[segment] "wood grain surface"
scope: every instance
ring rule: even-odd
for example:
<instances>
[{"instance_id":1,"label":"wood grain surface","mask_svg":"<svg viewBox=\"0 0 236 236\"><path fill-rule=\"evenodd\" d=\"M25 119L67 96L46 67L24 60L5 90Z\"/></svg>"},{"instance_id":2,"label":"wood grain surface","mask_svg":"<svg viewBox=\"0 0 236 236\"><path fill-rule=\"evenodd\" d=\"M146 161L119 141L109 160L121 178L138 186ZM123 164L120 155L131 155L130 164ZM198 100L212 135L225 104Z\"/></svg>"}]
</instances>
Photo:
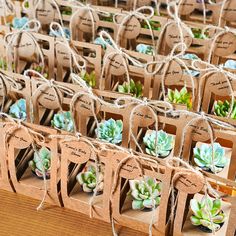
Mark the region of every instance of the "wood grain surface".
<instances>
[{"instance_id":1,"label":"wood grain surface","mask_svg":"<svg viewBox=\"0 0 236 236\"><path fill-rule=\"evenodd\" d=\"M39 201L14 193L8 192L0 189L0 235L3 236L112 236L111 225L98 220L92 219L82 214L66 209L47 205L44 210L39 211L35 210L39 203ZM123 227L119 229L119 236L145 236L144 234Z\"/></svg>"}]
</instances>

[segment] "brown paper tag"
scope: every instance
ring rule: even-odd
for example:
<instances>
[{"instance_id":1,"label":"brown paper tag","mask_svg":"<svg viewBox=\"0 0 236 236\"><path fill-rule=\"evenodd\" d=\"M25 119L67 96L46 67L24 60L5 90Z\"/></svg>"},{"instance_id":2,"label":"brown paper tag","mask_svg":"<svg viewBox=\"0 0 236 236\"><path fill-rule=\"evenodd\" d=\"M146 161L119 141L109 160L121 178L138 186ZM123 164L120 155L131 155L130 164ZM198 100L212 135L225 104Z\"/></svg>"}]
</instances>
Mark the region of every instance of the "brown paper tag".
<instances>
[{"instance_id":1,"label":"brown paper tag","mask_svg":"<svg viewBox=\"0 0 236 236\"><path fill-rule=\"evenodd\" d=\"M90 145L82 141L67 141L69 142L62 143L63 156L64 155L66 155L68 158L69 159L75 163L84 163L88 161L91 157L92 153L92 150Z\"/></svg>"},{"instance_id":2,"label":"brown paper tag","mask_svg":"<svg viewBox=\"0 0 236 236\"><path fill-rule=\"evenodd\" d=\"M207 124L205 121L201 120L197 120L196 122L189 124L191 125L187 128L189 133L190 133L190 138L191 136L193 141L197 141L204 142L210 139L210 137Z\"/></svg>"},{"instance_id":3,"label":"brown paper tag","mask_svg":"<svg viewBox=\"0 0 236 236\"><path fill-rule=\"evenodd\" d=\"M179 29L176 23L173 23L168 26L167 26L165 35L165 39L167 44L170 48L173 48L173 46L179 43L181 43L181 38L180 34ZM192 42L192 38L190 34L184 29L182 29L183 33L183 36L184 40L183 40L187 47L189 47L190 46ZM180 50L182 48L180 48L176 50Z\"/></svg>"},{"instance_id":4,"label":"brown paper tag","mask_svg":"<svg viewBox=\"0 0 236 236\"><path fill-rule=\"evenodd\" d=\"M125 62L126 60L122 55L118 54L111 54L112 52L116 52L114 48L108 47L105 54L104 58L107 58L106 63L106 64L108 68L108 73L109 73L116 76L120 76L125 74L126 72L124 64L124 60Z\"/></svg>"},{"instance_id":5,"label":"brown paper tag","mask_svg":"<svg viewBox=\"0 0 236 236\"><path fill-rule=\"evenodd\" d=\"M229 83L226 78L225 75L219 72L217 73L215 73L210 76L209 77L208 79L210 88L208 89L215 94L217 94L221 96L229 96L230 92L230 88ZM230 82L232 79L229 78Z\"/></svg>"},{"instance_id":6,"label":"brown paper tag","mask_svg":"<svg viewBox=\"0 0 236 236\"><path fill-rule=\"evenodd\" d=\"M10 136L9 142L11 146L12 144L15 148L20 149L24 149L28 147L33 141L31 137L24 129L20 128L21 129L18 129L11 134L9 134Z\"/></svg>"},{"instance_id":7,"label":"brown paper tag","mask_svg":"<svg viewBox=\"0 0 236 236\"><path fill-rule=\"evenodd\" d=\"M194 194L199 192L203 189L204 185L204 179L199 176L193 173L181 173L175 182L175 188L182 192L190 194Z\"/></svg>"},{"instance_id":8,"label":"brown paper tag","mask_svg":"<svg viewBox=\"0 0 236 236\"><path fill-rule=\"evenodd\" d=\"M179 8L180 15L187 15L193 12L196 7L197 3L196 5L196 1L190 0L183 0L185 1L181 1Z\"/></svg>"},{"instance_id":9,"label":"brown paper tag","mask_svg":"<svg viewBox=\"0 0 236 236\"><path fill-rule=\"evenodd\" d=\"M59 104L59 101L62 101L63 96L61 92L59 90L58 92L59 100L58 102L57 95L56 96L55 92L53 88L46 87L48 88L42 89L39 91L40 95L38 97L38 103L39 103L44 107L48 109L50 109L54 110L60 108Z\"/></svg>"},{"instance_id":10,"label":"brown paper tag","mask_svg":"<svg viewBox=\"0 0 236 236\"><path fill-rule=\"evenodd\" d=\"M167 71L165 75L165 84L167 85L171 85L176 84L182 79L183 73L181 66L176 61L172 60L169 64L168 70ZM164 71L164 64L162 67L156 75L161 76L163 75ZM158 67L160 64L158 66L158 63L156 67Z\"/></svg>"},{"instance_id":11,"label":"brown paper tag","mask_svg":"<svg viewBox=\"0 0 236 236\"><path fill-rule=\"evenodd\" d=\"M233 22L236 21L236 1L234 0L228 0L228 3L227 1L224 7L222 17L227 21Z\"/></svg>"},{"instance_id":12,"label":"brown paper tag","mask_svg":"<svg viewBox=\"0 0 236 236\"><path fill-rule=\"evenodd\" d=\"M57 61L61 63L59 64L66 65L64 66L69 65L70 61L70 53L68 53L68 49L63 45L61 44L57 44L56 47L56 53Z\"/></svg>"},{"instance_id":13,"label":"brown paper tag","mask_svg":"<svg viewBox=\"0 0 236 236\"><path fill-rule=\"evenodd\" d=\"M118 16L117 19L118 27L122 27L121 34L120 33L121 38L123 37L127 39L132 39L137 38L137 37L140 33L141 29L141 25L138 19L134 16L130 17L123 25L123 26L120 25L122 21L126 15L124 16Z\"/></svg>"},{"instance_id":14,"label":"brown paper tag","mask_svg":"<svg viewBox=\"0 0 236 236\"><path fill-rule=\"evenodd\" d=\"M96 30L98 22L99 22L99 18L96 12L89 12L88 10L84 9L80 9L78 12L77 17L75 23L77 28L83 32L86 33L91 33L93 30L93 22L94 24L94 30ZM91 16L92 14L93 18Z\"/></svg>"},{"instance_id":15,"label":"brown paper tag","mask_svg":"<svg viewBox=\"0 0 236 236\"><path fill-rule=\"evenodd\" d=\"M140 107L134 111L132 121L134 125L134 126L139 127L147 127L155 123L156 120L151 111L150 108L149 108L145 106L142 106Z\"/></svg>"},{"instance_id":16,"label":"brown paper tag","mask_svg":"<svg viewBox=\"0 0 236 236\"><path fill-rule=\"evenodd\" d=\"M132 158L122 165L122 166L119 173L121 177L128 179L134 179L139 177L140 176L140 172L135 161ZM118 157L117 158L115 154L112 159L113 159L112 161L113 169L116 170L121 160L118 155Z\"/></svg>"},{"instance_id":17,"label":"brown paper tag","mask_svg":"<svg viewBox=\"0 0 236 236\"><path fill-rule=\"evenodd\" d=\"M217 38L215 45L214 54L218 56L226 56L230 55L234 53L236 49L236 37L233 33L229 32L230 33L225 33L225 34Z\"/></svg>"},{"instance_id":18,"label":"brown paper tag","mask_svg":"<svg viewBox=\"0 0 236 236\"><path fill-rule=\"evenodd\" d=\"M43 24L49 24L53 21L55 16L55 12L53 7L52 4L51 4L47 1L41 1L41 4L40 2L39 6L36 11L36 18Z\"/></svg>"},{"instance_id":19,"label":"brown paper tag","mask_svg":"<svg viewBox=\"0 0 236 236\"><path fill-rule=\"evenodd\" d=\"M19 57L21 57L28 58L33 56L36 50L36 46L34 41L28 34L24 33L22 33L21 36L17 37L19 36L14 37L12 41L12 43L13 49L17 49ZM7 43L10 39L10 38L8 35L6 38ZM19 37L20 37L21 37L20 39L19 41Z\"/></svg>"},{"instance_id":20,"label":"brown paper tag","mask_svg":"<svg viewBox=\"0 0 236 236\"><path fill-rule=\"evenodd\" d=\"M83 95L79 97L75 104L75 110L80 114L84 116L93 116L92 107L94 101L94 111L96 115L99 112L101 105L98 101L95 101L93 100L89 97L85 95Z\"/></svg>"}]
</instances>

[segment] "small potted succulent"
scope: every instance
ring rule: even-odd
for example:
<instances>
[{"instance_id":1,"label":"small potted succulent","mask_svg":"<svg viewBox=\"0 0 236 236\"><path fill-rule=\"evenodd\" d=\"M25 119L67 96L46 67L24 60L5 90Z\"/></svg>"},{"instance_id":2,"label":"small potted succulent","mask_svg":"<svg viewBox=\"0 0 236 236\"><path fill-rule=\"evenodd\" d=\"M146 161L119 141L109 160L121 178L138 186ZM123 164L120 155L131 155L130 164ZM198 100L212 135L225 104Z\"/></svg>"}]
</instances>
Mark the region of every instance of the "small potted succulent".
<instances>
[{"instance_id":1,"label":"small potted succulent","mask_svg":"<svg viewBox=\"0 0 236 236\"><path fill-rule=\"evenodd\" d=\"M55 37L62 37L62 34L60 30L58 29L54 29L54 31L51 31L50 29L49 35ZM63 28L64 34L67 40L68 39L69 40L71 35L70 32L70 30L68 28L64 27Z\"/></svg>"},{"instance_id":2,"label":"small potted succulent","mask_svg":"<svg viewBox=\"0 0 236 236\"><path fill-rule=\"evenodd\" d=\"M111 143L116 144L120 144L122 141L122 137L123 123L121 120L117 120L117 121L111 118L111 119L105 121L100 123L98 128L95 131L98 138L98 139Z\"/></svg>"},{"instance_id":3,"label":"small potted succulent","mask_svg":"<svg viewBox=\"0 0 236 236\"><path fill-rule=\"evenodd\" d=\"M139 81L135 83L131 78L130 83L126 82L125 82L121 85L118 86L118 92L123 93L129 93L133 95L134 97L139 98L142 96L142 92L143 88L141 82Z\"/></svg>"},{"instance_id":4,"label":"small potted succulent","mask_svg":"<svg viewBox=\"0 0 236 236\"><path fill-rule=\"evenodd\" d=\"M17 100L14 104L10 106L9 112L10 113L8 114L14 118L20 119L22 120L26 120L27 116L26 111L26 100L21 98L22 99Z\"/></svg>"},{"instance_id":5,"label":"small potted succulent","mask_svg":"<svg viewBox=\"0 0 236 236\"><path fill-rule=\"evenodd\" d=\"M151 210L158 206L160 204L161 184L154 178L150 178L152 177L145 176L144 179L140 180L134 179L136 180L129 180L130 190L127 195L131 195L132 199L132 209L135 210L142 210L147 209Z\"/></svg>"},{"instance_id":6,"label":"small potted succulent","mask_svg":"<svg viewBox=\"0 0 236 236\"><path fill-rule=\"evenodd\" d=\"M236 61L234 60L227 60L224 65L224 68L234 70L236 70Z\"/></svg>"},{"instance_id":7,"label":"small potted succulent","mask_svg":"<svg viewBox=\"0 0 236 236\"><path fill-rule=\"evenodd\" d=\"M149 133L147 132L143 139L143 141L146 146L146 153L153 156L157 156L163 158L167 157L170 153L173 148L174 144L174 137L168 134L162 130L158 131L153 131Z\"/></svg>"},{"instance_id":8,"label":"small potted succulent","mask_svg":"<svg viewBox=\"0 0 236 236\"><path fill-rule=\"evenodd\" d=\"M222 211L221 207L222 203L220 199L213 199L207 195L200 200L202 201L198 201L195 199L191 199L190 204L191 210L193 211L193 215L190 218L192 224L196 226L201 230L204 232L208 233L212 233L214 231L218 231L223 225L225 221L226 217L225 213Z\"/></svg>"},{"instance_id":9,"label":"small potted succulent","mask_svg":"<svg viewBox=\"0 0 236 236\"><path fill-rule=\"evenodd\" d=\"M151 20L149 20L149 24L150 24L152 30L160 31L161 29L161 27L160 22ZM146 21L143 21L142 26L142 28L147 29L149 29L149 26Z\"/></svg>"},{"instance_id":10,"label":"small potted succulent","mask_svg":"<svg viewBox=\"0 0 236 236\"><path fill-rule=\"evenodd\" d=\"M183 55L182 58L188 60L197 60L200 58L195 54L191 53L187 53Z\"/></svg>"},{"instance_id":11,"label":"small potted succulent","mask_svg":"<svg viewBox=\"0 0 236 236\"><path fill-rule=\"evenodd\" d=\"M51 161L51 154L50 150L45 147L42 147L38 152L37 154L35 151L33 160L29 161L29 166L31 169L32 173L40 179L43 179L43 174L45 171L45 175L46 179L50 179Z\"/></svg>"},{"instance_id":12,"label":"small potted succulent","mask_svg":"<svg viewBox=\"0 0 236 236\"><path fill-rule=\"evenodd\" d=\"M153 56L154 54L154 47L149 45L143 44L138 44L136 48L136 50L137 52Z\"/></svg>"},{"instance_id":13,"label":"small potted succulent","mask_svg":"<svg viewBox=\"0 0 236 236\"><path fill-rule=\"evenodd\" d=\"M194 38L199 39L204 39L204 37L202 33L202 30L197 28L193 28L191 29L194 36Z\"/></svg>"},{"instance_id":14,"label":"small potted succulent","mask_svg":"<svg viewBox=\"0 0 236 236\"><path fill-rule=\"evenodd\" d=\"M84 168L83 172L80 172L76 177L76 179L81 186L83 191L87 193L90 193L95 192L96 186L98 183L97 189L97 193L100 194L102 193L104 185L104 180L103 182L104 176L102 172L99 172L98 176L97 175L95 167L91 165L87 166L89 167ZM98 177L98 182L97 183L97 179Z\"/></svg>"},{"instance_id":15,"label":"small potted succulent","mask_svg":"<svg viewBox=\"0 0 236 236\"><path fill-rule=\"evenodd\" d=\"M172 89L168 89L168 100L173 103L178 104L186 105L188 109L191 109L192 107L191 94L192 93L188 92L186 87L183 87L179 92L177 89L173 90Z\"/></svg>"},{"instance_id":16,"label":"small potted succulent","mask_svg":"<svg viewBox=\"0 0 236 236\"><path fill-rule=\"evenodd\" d=\"M31 69L37 71L38 73L42 73L43 71L43 66L41 62L39 63L35 63L35 62L31 64ZM35 77L38 77L38 75L32 72L31 73L30 71L29 76ZM46 72L42 74L45 78L48 78L48 72L47 74Z\"/></svg>"},{"instance_id":17,"label":"small potted succulent","mask_svg":"<svg viewBox=\"0 0 236 236\"><path fill-rule=\"evenodd\" d=\"M17 18L15 17L12 22L12 27L15 29L20 29L30 20L26 17Z\"/></svg>"},{"instance_id":18,"label":"small potted succulent","mask_svg":"<svg viewBox=\"0 0 236 236\"><path fill-rule=\"evenodd\" d=\"M80 75L81 75L81 77L86 83L88 85L93 88L96 86L96 78L95 71L93 71L90 73L89 73L85 70L83 70Z\"/></svg>"},{"instance_id":19,"label":"small potted succulent","mask_svg":"<svg viewBox=\"0 0 236 236\"><path fill-rule=\"evenodd\" d=\"M229 101L225 100L224 102L220 100L219 100L215 102L214 107L214 115L221 117L227 117L229 113L231 104L230 103ZM236 119L236 101L234 101L232 112L230 116L230 118L235 119Z\"/></svg>"},{"instance_id":20,"label":"small potted succulent","mask_svg":"<svg viewBox=\"0 0 236 236\"><path fill-rule=\"evenodd\" d=\"M101 47L105 50L106 50L107 46L106 44L101 37L97 37L94 41L94 44L101 45ZM111 39L105 39L106 42L111 45L112 44L110 40Z\"/></svg>"},{"instance_id":21,"label":"small potted succulent","mask_svg":"<svg viewBox=\"0 0 236 236\"><path fill-rule=\"evenodd\" d=\"M217 173L223 170L223 169L227 163L227 160L225 156L225 149L218 143L214 143L213 146L213 157L212 155L212 146L208 144L203 144L198 148L199 147L195 147L193 151L194 153L194 161L198 166L204 170L214 173Z\"/></svg>"},{"instance_id":22,"label":"small potted succulent","mask_svg":"<svg viewBox=\"0 0 236 236\"><path fill-rule=\"evenodd\" d=\"M55 114L52 119L51 122L52 127L62 130L70 132L73 132L74 130L74 123L72 119L71 114L68 110L67 112L63 112Z\"/></svg>"}]
</instances>

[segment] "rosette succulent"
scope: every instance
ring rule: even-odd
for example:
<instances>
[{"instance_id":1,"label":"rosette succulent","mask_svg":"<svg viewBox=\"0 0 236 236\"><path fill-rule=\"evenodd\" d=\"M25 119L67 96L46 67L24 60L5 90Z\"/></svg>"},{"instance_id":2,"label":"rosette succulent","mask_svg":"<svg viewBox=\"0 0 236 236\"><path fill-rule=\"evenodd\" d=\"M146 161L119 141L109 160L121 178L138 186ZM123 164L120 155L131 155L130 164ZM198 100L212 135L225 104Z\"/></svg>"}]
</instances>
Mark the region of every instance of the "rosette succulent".
<instances>
[{"instance_id":1,"label":"rosette succulent","mask_svg":"<svg viewBox=\"0 0 236 236\"><path fill-rule=\"evenodd\" d=\"M118 92L123 93L129 93L138 98L142 96L142 92L143 88L141 82L139 81L135 83L131 78L130 83L126 82L125 82L121 85L118 86Z\"/></svg>"},{"instance_id":2,"label":"rosette succulent","mask_svg":"<svg viewBox=\"0 0 236 236\"><path fill-rule=\"evenodd\" d=\"M43 174L45 171L45 175L47 179L50 178L51 162L51 154L50 150L45 147L43 147L36 153L35 151L33 160L29 161L29 165L33 173L35 173L39 178L43 178Z\"/></svg>"},{"instance_id":3,"label":"rosette succulent","mask_svg":"<svg viewBox=\"0 0 236 236\"><path fill-rule=\"evenodd\" d=\"M104 50L105 50L107 46L106 45L106 44L102 39L101 37L97 37L94 41L94 44L101 45ZM111 45L112 44L110 40L111 39L105 39L106 42Z\"/></svg>"},{"instance_id":4,"label":"rosette succulent","mask_svg":"<svg viewBox=\"0 0 236 236\"><path fill-rule=\"evenodd\" d=\"M146 146L146 153L153 156L166 157L168 156L173 148L174 144L174 137L168 134L162 130L158 131L153 131L150 133L146 133L146 134L143 139L143 141Z\"/></svg>"},{"instance_id":5,"label":"rosette succulent","mask_svg":"<svg viewBox=\"0 0 236 236\"><path fill-rule=\"evenodd\" d=\"M188 92L186 87L183 87L179 92L177 89L173 90L172 89L168 89L168 100L173 103L178 104L188 105L186 106L188 107L186 108L191 109L192 105L191 97L191 93Z\"/></svg>"},{"instance_id":6,"label":"rosette succulent","mask_svg":"<svg viewBox=\"0 0 236 236\"><path fill-rule=\"evenodd\" d=\"M222 211L221 206L222 203L220 199L216 199L214 200L207 195L200 200L202 201L198 201L195 199L191 199L190 204L191 210L193 211L193 215L190 218L192 224L196 226L197 226L204 231L209 232L217 231L220 229L226 218L225 213Z\"/></svg>"},{"instance_id":7,"label":"rosette succulent","mask_svg":"<svg viewBox=\"0 0 236 236\"><path fill-rule=\"evenodd\" d=\"M227 160L225 156L225 149L218 143L214 143L213 146L213 157L212 154L212 146L208 144L203 144L198 148L199 147L195 147L193 151L194 153L194 162L201 168L207 171L210 171L214 173L220 172L224 168L227 163Z\"/></svg>"},{"instance_id":8,"label":"rosette succulent","mask_svg":"<svg viewBox=\"0 0 236 236\"><path fill-rule=\"evenodd\" d=\"M110 143L117 144L121 143L122 139L123 122L120 120L115 121L115 120L111 118L111 119L105 121L99 124L99 127L95 130L97 137L101 140L103 140Z\"/></svg>"},{"instance_id":9,"label":"rosette succulent","mask_svg":"<svg viewBox=\"0 0 236 236\"><path fill-rule=\"evenodd\" d=\"M136 50L137 52L149 55L153 55L154 53L154 47L149 45L143 44L138 44L136 48Z\"/></svg>"},{"instance_id":10,"label":"rosette succulent","mask_svg":"<svg viewBox=\"0 0 236 236\"><path fill-rule=\"evenodd\" d=\"M160 204L160 199L161 187L160 183L158 183L156 179L149 177L145 176L143 180L129 180L130 190L128 194L129 194L133 197L132 204L132 209L137 210L142 210L146 208L150 209L154 208Z\"/></svg>"},{"instance_id":11,"label":"rosette succulent","mask_svg":"<svg viewBox=\"0 0 236 236\"><path fill-rule=\"evenodd\" d=\"M30 20L26 17L17 18L15 17L12 22L12 27L15 29L20 29Z\"/></svg>"},{"instance_id":12,"label":"rosette succulent","mask_svg":"<svg viewBox=\"0 0 236 236\"><path fill-rule=\"evenodd\" d=\"M20 99L18 100L14 103L14 104L10 106L9 112L9 116L10 115L14 118L20 119L22 120L26 120L27 115L26 114L26 100L24 99Z\"/></svg>"},{"instance_id":13,"label":"rosette succulent","mask_svg":"<svg viewBox=\"0 0 236 236\"><path fill-rule=\"evenodd\" d=\"M225 100L224 102L220 100L219 100L215 102L214 107L214 114L217 116L223 117L227 117L229 113L231 104L230 103L229 101ZM234 101L232 112L230 116L230 118L235 119L236 119L236 101Z\"/></svg>"},{"instance_id":14,"label":"rosette succulent","mask_svg":"<svg viewBox=\"0 0 236 236\"><path fill-rule=\"evenodd\" d=\"M227 60L224 65L224 66L226 69L230 69L235 70L236 68L236 61L234 60Z\"/></svg>"},{"instance_id":15,"label":"rosette succulent","mask_svg":"<svg viewBox=\"0 0 236 236\"><path fill-rule=\"evenodd\" d=\"M79 173L76 177L76 179L82 187L83 191L89 193L95 191L96 185L98 184L97 189L97 192L102 192L103 190L104 183L103 180L104 178L103 173L99 172L97 176L95 167L91 165L87 167L86 167L83 172ZM98 183L97 182L97 177L98 179Z\"/></svg>"},{"instance_id":16,"label":"rosette succulent","mask_svg":"<svg viewBox=\"0 0 236 236\"><path fill-rule=\"evenodd\" d=\"M96 80L95 71L93 71L90 73L89 73L84 70L83 70L80 75L82 79L86 82L86 84L93 88L94 87L96 86Z\"/></svg>"},{"instance_id":17,"label":"rosette succulent","mask_svg":"<svg viewBox=\"0 0 236 236\"><path fill-rule=\"evenodd\" d=\"M58 113L54 115L53 120L51 120L51 123L52 127L66 131L71 132L75 131L74 130L74 123L72 119L71 114L68 110L67 112Z\"/></svg>"}]
</instances>

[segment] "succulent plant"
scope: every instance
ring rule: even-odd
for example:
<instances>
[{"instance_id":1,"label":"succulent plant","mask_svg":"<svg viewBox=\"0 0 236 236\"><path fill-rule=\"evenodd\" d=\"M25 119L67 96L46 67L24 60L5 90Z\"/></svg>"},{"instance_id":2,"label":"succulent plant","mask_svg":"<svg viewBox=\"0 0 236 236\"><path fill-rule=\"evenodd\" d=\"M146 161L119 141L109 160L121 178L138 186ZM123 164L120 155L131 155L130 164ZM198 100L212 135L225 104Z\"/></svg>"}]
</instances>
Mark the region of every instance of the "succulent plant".
<instances>
[{"instance_id":1,"label":"succulent plant","mask_svg":"<svg viewBox=\"0 0 236 236\"><path fill-rule=\"evenodd\" d=\"M101 45L104 50L106 49L106 45L102 38L101 37L98 37L94 40L94 44ZM111 43L110 39L105 39L106 42L111 45Z\"/></svg>"},{"instance_id":2,"label":"succulent plant","mask_svg":"<svg viewBox=\"0 0 236 236\"><path fill-rule=\"evenodd\" d=\"M212 146L208 144L203 144L199 147L201 148L195 147L193 151L194 153L194 162L201 168L207 171L210 171L214 173L220 172L225 166L227 164L227 160L225 156L225 151L223 147L218 143L214 143L213 146L213 151L214 157L213 159L212 152Z\"/></svg>"},{"instance_id":3,"label":"succulent plant","mask_svg":"<svg viewBox=\"0 0 236 236\"><path fill-rule=\"evenodd\" d=\"M200 58L195 54L191 53L187 53L183 55L182 57L183 59L192 60L196 60Z\"/></svg>"},{"instance_id":4,"label":"succulent plant","mask_svg":"<svg viewBox=\"0 0 236 236\"><path fill-rule=\"evenodd\" d=\"M187 108L190 109L191 109L192 105L191 98L191 94L188 92L186 87L183 87L179 92L177 89L173 90L172 89L168 89L168 100L173 103L187 105Z\"/></svg>"},{"instance_id":5,"label":"succulent plant","mask_svg":"<svg viewBox=\"0 0 236 236\"><path fill-rule=\"evenodd\" d=\"M89 193L95 191L96 185L98 184L97 189L97 192L102 192L103 190L104 183L103 180L104 178L103 173L99 172L98 177L98 183L97 182L97 177L96 170L94 166L90 165L91 166L86 167L83 172L80 172L76 177L77 180L82 187L83 191Z\"/></svg>"},{"instance_id":6,"label":"succulent plant","mask_svg":"<svg viewBox=\"0 0 236 236\"><path fill-rule=\"evenodd\" d=\"M45 170L45 172L46 178L50 178L51 162L51 154L50 150L45 147L42 147L38 152L37 154L35 151L33 160L29 161L29 165L31 169L39 178L43 178L43 174Z\"/></svg>"},{"instance_id":7,"label":"succulent plant","mask_svg":"<svg viewBox=\"0 0 236 236\"><path fill-rule=\"evenodd\" d=\"M71 114L68 110L67 112L58 113L53 116L53 120L51 120L52 127L66 131L71 132L75 131L74 130L74 123L72 119Z\"/></svg>"},{"instance_id":8,"label":"succulent plant","mask_svg":"<svg viewBox=\"0 0 236 236\"><path fill-rule=\"evenodd\" d=\"M158 131L153 131L150 133L146 133L146 134L143 139L143 141L146 146L146 153L153 156L166 157L168 156L173 148L174 142L174 137L168 134L162 130Z\"/></svg>"},{"instance_id":9,"label":"succulent plant","mask_svg":"<svg viewBox=\"0 0 236 236\"><path fill-rule=\"evenodd\" d=\"M43 67L42 63L32 63L31 65L31 69L37 71L38 73L42 73L43 71ZM38 75L31 72L30 71L29 76L33 76L38 77ZM48 78L48 73L46 72L42 74L44 75L43 76L46 78Z\"/></svg>"},{"instance_id":10,"label":"succulent plant","mask_svg":"<svg viewBox=\"0 0 236 236\"><path fill-rule=\"evenodd\" d=\"M93 88L94 87L96 86L96 80L95 71L93 71L90 73L89 73L84 70L83 70L80 75L81 75L81 77L86 83L88 85Z\"/></svg>"},{"instance_id":11,"label":"succulent plant","mask_svg":"<svg viewBox=\"0 0 236 236\"><path fill-rule=\"evenodd\" d=\"M123 93L128 93L128 92L138 98L142 96L142 89L143 91L142 85L140 81L139 81L135 83L131 78L130 83L126 82L125 82L121 85L118 86L118 92Z\"/></svg>"},{"instance_id":12,"label":"succulent plant","mask_svg":"<svg viewBox=\"0 0 236 236\"><path fill-rule=\"evenodd\" d=\"M26 17L17 18L15 17L12 22L12 27L15 29L20 29L30 20Z\"/></svg>"},{"instance_id":13,"label":"succulent plant","mask_svg":"<svg viewBox=\"0 0 236 236\"><path fill-rule=\"evenodd\" d=\"M62 34L60 30L58 30L54 29L54 31L50 31L49 34L50 36L57 37L62 37ZM64 27L63 28L63 29L66 39L70 39L71 34L70 36L70 30L68 28Z\"/></svg>"},{"instance_id":14,"label":"succulent plant","mask_svg":"<svg viewBox=\"0 0 236 236\"><path fill-rule=\"evenodd\" d=\"M202 30L197 28L193 28L191 29L194 36L194 38L200 39L204 39L204 36L202 34Z\"/></svg>"},{"instance_id":15,"label":"succulent plant","mask_svg":"<svg viewBox=\"0 0 236 236\"><path fill-rule=\"evenodd\" d=\"M193 215L190 218L192 224L201 228L209 230L208 232L218 231L220 229L226 218L225 214L224 213L221 208L222 203L220 199L214 199L214 200L207 195L200 200L202 201L198 201L195 199L191 199L190 204L191 210L193 211Z\"/></svg>"},{"instance_id":16,"label":"succulent plant","mask_svg":"<svg viewBox=\"0 0 236 236\"><path fill-rule=\"evenodd\" d=\"M101 140L102 140L106 141L110 143L117 144L121 143L122 139L123 122L120 120L115 121L115 120L111 118L111 119L105 121L99 124L99 127L95 130L97 137Z\"/></svg>"},{"instance_id":17,"label":"succulent plant","mask_svg":"<svg viewBox=\"0 0 236 236\"><path fill-rule=\"evenodd\" d=\"M220 100L219 100L215 102L214 107L214 114L217 116L223 117L227 117L229 113L231 104L230 103L229 101L225 100L224 102ZM236 119L236 101L234 101L232 112L230 116L230 118L235 119Z\"/></svg>"},{"instance_id":18,"label":"succulent plant","mask_svg":"<svg viewBox=\"0 0 236 236\"><path fill-rule=\"evenodd\" d=\"M151 20L149 20L149 24L150 24L152 30L155 30L160 31L161 29L161 27L160 22ZM149 27L146 21L144 21L142 25L142 28L149 29Z\"/></svg>"},{"instance_id":19,"label":"succulent plant","mask_svg":"<svg viewBox=\"0 0 236 236\"><path fill-rule=\"evenodd\" d=\"M65 6L64 8L63 6L62 13L64 15L72 15L72 8L70 7Z\"/></svg>"},{"instance_id":20,"label":"succulent plant","mask_svg":"<svg viewBox=\"0 0 236 236\"><path fill-rule=\"evenodd\" d=\"M10 115L14 118L20 119L22 120L26 120L27 115L26 112L26 100L24 99L20 99L18 100L14 103L14 104L10 106L9 112L9 116Z\"/></svg>"},{"instance_id":21,"label":"succulent plant","mask_svg":"<svg viewBox=\"0 0 236 236\"><path fill-rule=\"evenodd\" d=\"M230 69L235 70L236 68L236 61L234 60L227 60L224 65L224 66L226 69Z\"/></svg>"},{"instance_id":22,"label":"succulent plant","mask_svg":"<svg viewBox=\"0 0 236 236\"><path fill-rule=\"evenodd\" d=\"M149 55L154 55L154 47L149 45L143 44L138 44L136 48L136 50L137 52Z\"/></svg>"},{"instance_id":23,"label":"succulent plant","mask_svg":"<svg viewBox=\"0 0 236 236\"><path fill-rule=\"evenodd\" d=\"M132 209L137 210L142 210L146 208L152 209L160 204L160 202L161 184L157 182L157 180L153 178L145 176L143 180L129 180L130 190L128 194L129 194L133 197L132 204Z\"/></svg>"}]
</instances>

